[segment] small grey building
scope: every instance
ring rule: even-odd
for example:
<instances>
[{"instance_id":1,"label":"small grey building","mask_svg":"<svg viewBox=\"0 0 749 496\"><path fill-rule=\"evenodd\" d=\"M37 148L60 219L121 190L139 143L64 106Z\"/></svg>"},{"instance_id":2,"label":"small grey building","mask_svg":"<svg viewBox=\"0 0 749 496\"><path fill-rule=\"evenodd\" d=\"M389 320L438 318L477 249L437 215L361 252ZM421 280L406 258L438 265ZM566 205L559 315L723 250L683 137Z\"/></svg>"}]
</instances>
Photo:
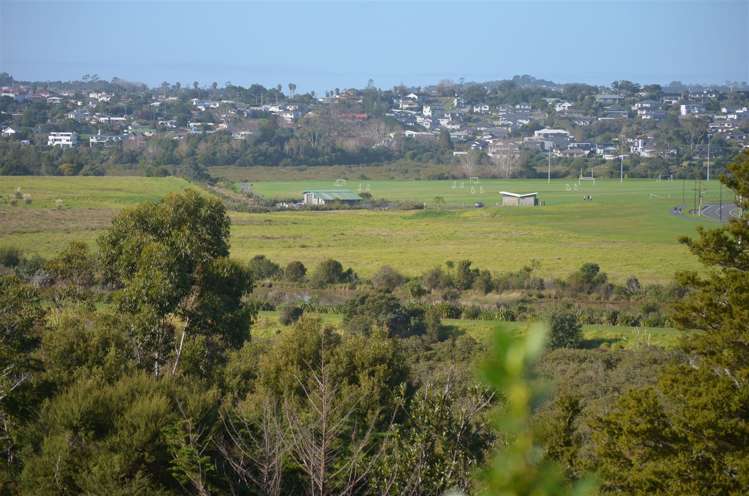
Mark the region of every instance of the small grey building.
<instances>
[{"instance_id":1,"label":"small grey building","mask_svg":"<svg viewBox=\"0 0 749 496\"><path fill-rule=\"evenodd\" d=\"M501 191L500 195L502 199L502 206L534 206L538 205L538 192L519 194L505 191Z\"/></svg>"},{"instance_id":2,"label":"small grey building","mask_svg":"<svg viewBox=\"0 0 749 496\"><path fill-rule=\"evenodd\" d=\"M341 189L329 190L310 190L304 191L304 197L303 201L304 205L319 206L334 203L339 203L349 205L355 205L361 202L362 198L357 194L349 190Z\"/></svg>"}]
</instances>

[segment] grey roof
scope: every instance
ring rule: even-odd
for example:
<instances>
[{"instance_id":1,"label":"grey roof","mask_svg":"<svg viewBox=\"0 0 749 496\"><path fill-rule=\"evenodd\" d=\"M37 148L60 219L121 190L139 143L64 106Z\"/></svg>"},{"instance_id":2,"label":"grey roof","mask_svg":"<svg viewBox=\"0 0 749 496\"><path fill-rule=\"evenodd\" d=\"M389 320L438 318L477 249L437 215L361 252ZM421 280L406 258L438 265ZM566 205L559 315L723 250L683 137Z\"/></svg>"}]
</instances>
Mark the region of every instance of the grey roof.
<instances>
[{"instance_id":1,"label":"grey roof","mask_svg":"<svg viewBox=\"0 0 749 496\"><path fill-rule=\"evenodd\" d=\"M311 193L324 200L332 201L339 200L350 201L361 200L362 198L357 194L350 190L338 189L321 189L317 190L308 190L304 191L304 194Z\"/></svg>"}]
</instances>

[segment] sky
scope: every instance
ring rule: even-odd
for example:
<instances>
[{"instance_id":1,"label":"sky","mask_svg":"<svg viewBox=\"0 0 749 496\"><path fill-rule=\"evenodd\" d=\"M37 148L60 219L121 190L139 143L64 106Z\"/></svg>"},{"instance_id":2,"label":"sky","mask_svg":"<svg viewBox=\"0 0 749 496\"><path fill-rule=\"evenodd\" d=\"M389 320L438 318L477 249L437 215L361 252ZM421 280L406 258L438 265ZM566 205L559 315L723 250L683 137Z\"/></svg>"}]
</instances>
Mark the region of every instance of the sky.
<instances>
[{"instance_id":1,"label":"sky","mask_svg":"<svg viewBox=\"0 0 749 496\"><path fill-rule=\"evenodd\" d=\"M155 86L164 81L186 85L219 83L281 85L295 82L298 92L365 86L370 78L378 87L433 84L443 79L481 81L504 79L523 73L560 82L607 84L620 79L662 84L677 80L687 83L722 83L726 81L749 81L749 0L676 2L667 0L574 2L566 1L461 1L298 2L118 1L53 2L0 0L0 70L22 80L73 80L89 73L110 81L114 76Z\"/></svg>"}]
</instances>

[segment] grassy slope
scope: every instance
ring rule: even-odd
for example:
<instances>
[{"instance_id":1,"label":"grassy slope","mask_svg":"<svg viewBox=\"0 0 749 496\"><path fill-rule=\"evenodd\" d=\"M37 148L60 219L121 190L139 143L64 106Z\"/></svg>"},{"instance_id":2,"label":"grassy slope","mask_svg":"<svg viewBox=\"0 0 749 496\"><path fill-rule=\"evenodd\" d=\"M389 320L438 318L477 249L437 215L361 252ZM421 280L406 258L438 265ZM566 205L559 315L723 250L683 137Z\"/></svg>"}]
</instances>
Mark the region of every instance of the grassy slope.
<instances>
[{"instance_id":1,"label":"grassy slope","mask_svg":"<svg viewBox=\"0 0 749 496\"><path fill-rule=\"evenodd\" d=\"M451 181L362 181L362 188L369 188L375 197L432 202L435 196L443 196L448 206L472 205L474 201L483 201L487 209L430 210L409 212L379 211L285 212L266 214L232 213L232 255L243 260L262 253L281 263L297 259L311 266L325 258L337 258L367 277L386 263L412 276L448 260L471 259L480 267L495 270L515 270L534 259L540 260L543 275L566 276L584 262L595 261L618 282L635 273L642 281L669 281L676 270L698 268L697 261L675 242L678 236L692 234L698 222L670 215L671 206L681 203L682 183L633 180L621 185L613 180L584 185L580 191L566 191L573 181L508 181L484 180L471 191L469 182ZM12 244L48 257L73 238L91 242L119 209L190 186L185 180L168 178L108 177L0 177L0 193L7 198L19 186L33 197L33 204L14 207L0 204L0 244ZM332 181L255 182L256 191L274 197L299 197L303 189L334 186ZM495 208L499 190L538 191L547 206L530 209ZM53 208L57 197L63 200L65 208L59 212ZM709 197L717 197L717 182L710 184ZM348 187L357 190L360 182L349 181ZM591 194L594 201L582 201L584 194ZM691 197L687 183L687 204Z\"/></svg>"}]
</instances>

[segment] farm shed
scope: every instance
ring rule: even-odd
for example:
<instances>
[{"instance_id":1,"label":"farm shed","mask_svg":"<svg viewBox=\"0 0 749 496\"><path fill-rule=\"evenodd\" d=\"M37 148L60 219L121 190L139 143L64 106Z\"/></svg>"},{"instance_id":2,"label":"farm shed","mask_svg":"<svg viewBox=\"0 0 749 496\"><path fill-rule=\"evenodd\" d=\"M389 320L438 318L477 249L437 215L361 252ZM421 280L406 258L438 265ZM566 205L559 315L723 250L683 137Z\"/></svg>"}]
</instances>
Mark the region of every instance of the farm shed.
<instances>
[{"instance_id":1,"label":"farm shed","mask_svg":"<svg viewBox=\"0 0 749 496\"><path fill-rule=\"evenodd\" d=\"M502 200L502 206L534 206L538 205L538 192L520 194L502 191L500 193Z\"/></svg>"},{"instance_id":2,"label":"farm shed","mask_svg":"<svg viewBox=\"0 0 749 496\"><path fill-rule=\"evenodd\" d=\"M349 205L353 205L362 201L362 198L357 194L349 190L341 189L331 190L310 190L304 191L304 196L303 203L306 205L318 206L336 202Z\"/></svg>"}]
</instances>

